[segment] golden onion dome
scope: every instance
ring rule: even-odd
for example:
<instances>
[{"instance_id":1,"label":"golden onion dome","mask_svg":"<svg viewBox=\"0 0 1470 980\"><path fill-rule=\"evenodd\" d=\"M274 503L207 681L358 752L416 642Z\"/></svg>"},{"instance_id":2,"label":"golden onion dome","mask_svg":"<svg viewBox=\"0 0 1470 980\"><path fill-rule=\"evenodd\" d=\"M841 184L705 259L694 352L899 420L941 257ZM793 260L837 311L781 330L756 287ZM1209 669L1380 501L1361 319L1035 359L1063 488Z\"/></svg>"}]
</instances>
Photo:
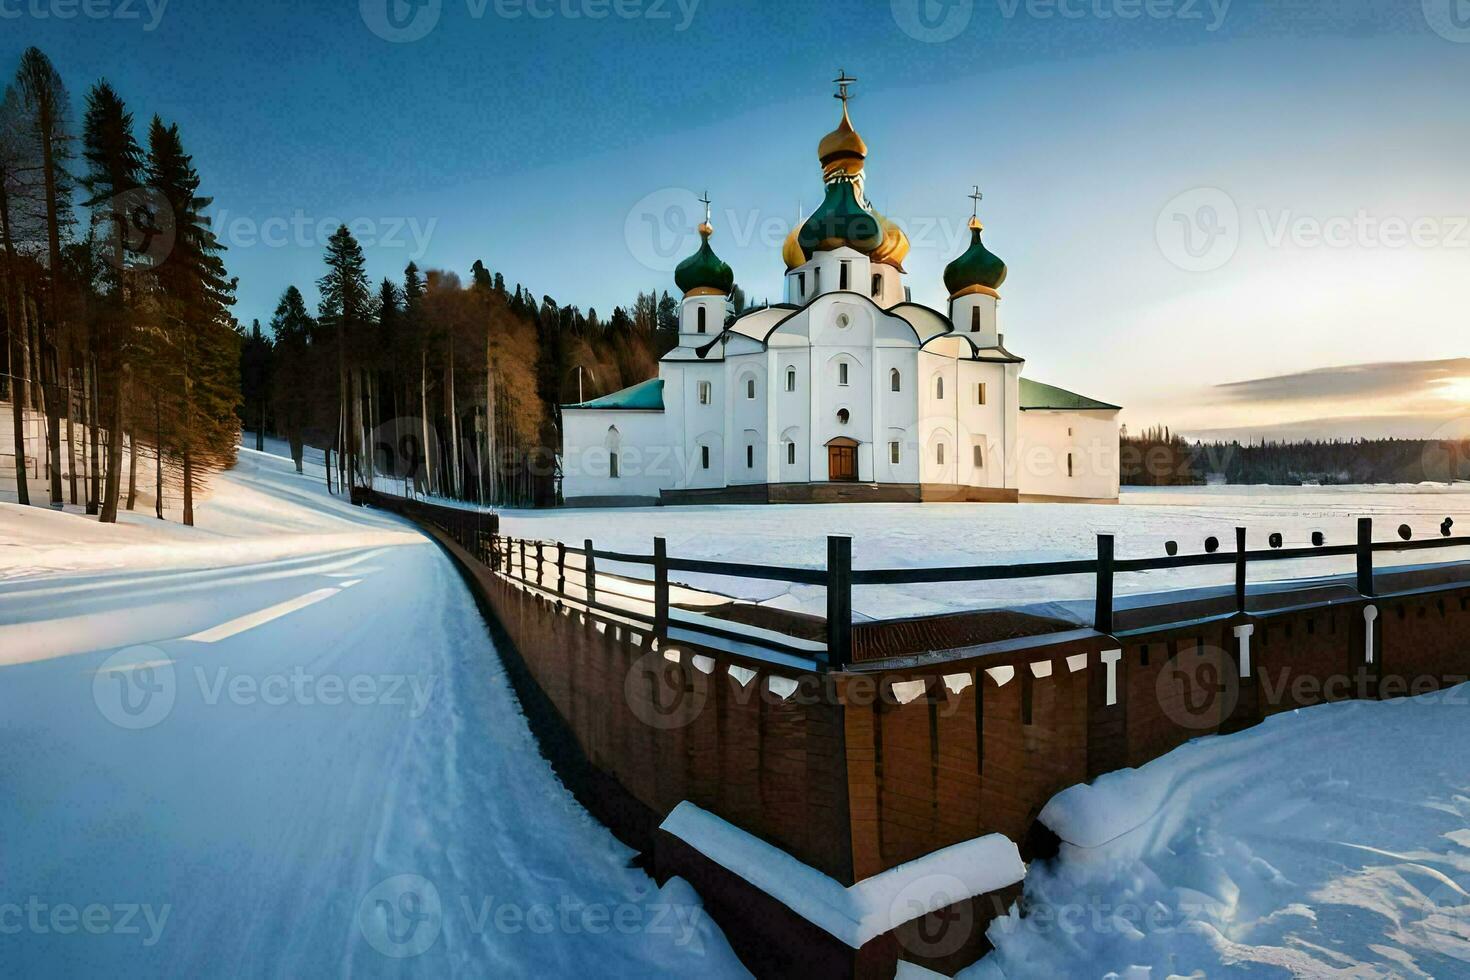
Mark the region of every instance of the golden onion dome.
<instances>
[{"instance_id":1,"label":"golden onion dome","mask_svg":"<svg viewBox=\"0 0 1470 980\"><path fill-rule=\"evenodd\" d=\"M798 223L793 227L782 248L782 257L788 272L802 265L808 260L799 243L799 235L802 225Z\"/></svg>"},{"instance_id":2,"label":"golden onion dome","mask_svg":"<svg viewBox=\"0 0 1470 980\"><path fill-rule=\"evenodd\" d=\"M882 215L876 213L884 235L882 244L870 254L870 259L875 262L891 265L899 271L904 273L903 264L911 248L910 242L902 228Z\"/></svg>"},{"instance_id":3,"label":"golden onion dome","mask_svg":"<svg viewBox=\"0 0 1470 980\"><path fill-rule=\"evenodd\" d=\"M853 128L844 102L842 118L837 128L822 139L819 145L819 159L823 168L824 178L830 178L837 174L854 175L862 171L867 153L867 146L861 137Z\"/></svg>"}]
</instances>

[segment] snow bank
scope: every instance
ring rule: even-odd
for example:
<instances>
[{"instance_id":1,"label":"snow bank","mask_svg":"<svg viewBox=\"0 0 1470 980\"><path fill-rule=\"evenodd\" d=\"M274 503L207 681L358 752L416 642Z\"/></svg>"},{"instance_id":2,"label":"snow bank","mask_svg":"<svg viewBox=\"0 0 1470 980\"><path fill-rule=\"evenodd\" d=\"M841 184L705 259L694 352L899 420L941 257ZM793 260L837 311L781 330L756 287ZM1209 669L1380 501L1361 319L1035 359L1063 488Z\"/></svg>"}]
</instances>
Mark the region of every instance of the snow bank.
<instances>
[{"instance_id":1,"label":"snow bank","mask_svg":"<svg viewBox=\"0 0 1470 980\"><path fill-rule=\"evenodd\" d=\"M1242 733L1197 739L1138 769L1115 772L1057 794L1040 816L1064 840L1058 858L1030 866L1022 906L992 923L987 935L996 950L964 975L973 978L1052 976L1274 976L1439 977L1470 974L1470 684L1413 699L1341 702L1277 715Z\"/></svg>"},{"instance_id":2,"label":"snow bank","mask_svg":"<svg viewBox=\"0 0 1470 980\"><path fill-rule=\"evenodd\" d=\"M854 948L910 920L967 899L1021 881L1026 873L1016 846L1002 835L991 835L948 847L847 887L770 844L687 801L681 804L662 822L661 829L681 839L703 855L762 890L825 931Z\"/></svg>"}]
</instances>

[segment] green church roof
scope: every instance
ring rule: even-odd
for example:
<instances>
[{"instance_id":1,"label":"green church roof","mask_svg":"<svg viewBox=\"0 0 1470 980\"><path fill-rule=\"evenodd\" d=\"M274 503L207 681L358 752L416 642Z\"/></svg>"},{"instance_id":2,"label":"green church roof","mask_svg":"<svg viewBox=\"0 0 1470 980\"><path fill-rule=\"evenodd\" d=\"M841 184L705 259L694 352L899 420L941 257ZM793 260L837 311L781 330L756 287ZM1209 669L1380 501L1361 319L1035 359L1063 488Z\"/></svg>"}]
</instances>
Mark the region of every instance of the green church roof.
<instances>
[{"instance_id":1,"label":"green church roof","mask_svg":"<svg viewBox=\"0 0 1470 980\"><path fill-rule=\"evenodd\" d=\"M853 184L845 180L836 180L828 185L823 202L801 227L798 236L798 244L809 260L815 252L846 246L865 254L873 252L884 242L884 231L877 217L857 202Z\"/></svg>"},{"instance_id":2,"label":"green church roof","mask_svg":"<svg viewBox=\"0 0 1470 980\"><path fill-rule=\"evenodd\" d=\"M1119 406L1110 404L1085 396L1023 377L1019 384L1020 410L1120 410Z\"/></svg>"},{"instance_id":3,"label":"green church roof","mask_svg":"<svg viewBox=\"0 0 1470 980\"><path fill-rule=\"evenodd\" d=\"M712 289L727 295L732 291L734 283L733 269L714 253L709 243L708 225L701 229L702 242L699 249L677 266L674 277L676 284L686 295L697 289Z\"/></svg>"},{"instance_id":4,"label":"green church roof","mask_svg":"<svg viewBox=\"0 0 1470 980\"><path fill-rule=\"evenodd\" d=\"M1005 263L982 243L982 231L977 222L972 224L972 240L968 249L945 268L944 281L952 297L973 286L981 286L991 289L998 289L1005 281L1008 271Z\"/></svg>"},{"instance_id":5,"label":"green church roof","mask_svg":"<svg viewBox=\"0 0 1470 980\"><path fill-rule=\"evenodd\" d=\"M565 409L582 409L664 411L663 393L664 381L658 377L604 396L578 404L561 406Z\"/></svg>"}]
</instances>

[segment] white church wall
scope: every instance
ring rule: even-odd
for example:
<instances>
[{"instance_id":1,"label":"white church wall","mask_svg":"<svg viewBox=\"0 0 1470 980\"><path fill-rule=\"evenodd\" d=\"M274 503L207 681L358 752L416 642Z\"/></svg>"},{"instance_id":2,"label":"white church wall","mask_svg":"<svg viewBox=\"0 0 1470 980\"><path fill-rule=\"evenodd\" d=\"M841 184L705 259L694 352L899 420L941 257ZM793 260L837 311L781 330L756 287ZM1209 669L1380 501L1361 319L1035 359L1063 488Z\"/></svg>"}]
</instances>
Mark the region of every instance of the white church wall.
<instances>
[{"instance_id":1,"label":"white church wall","mask_svg":"<svg viewBox=\"0 0 1470 980\"><path fill-rule=\"evenodd\" d=\"M997 346L1000 342L998 323L998 301L996 297L980 293L971 293L951 302L951 316L956 332L966 335L980 348ZM979 312L978 330L974 329L976 325L975 310Z\"/></svg>"},{"instance_id":2,"label":"white church wall","mask_svg":"<svg viewBox=\"0 0 1470 980\"><path fill-rule=\"evenodd\" d=\"M926 351L920 351L917 355L919 421L918 425L921 448L920 482L932 484L954 484L958 482L957 458L958 454L957 434L958 422L956 397L957 379L957 363L954 359Z\"/></svg>"},{"instance_id":3,"label":"white church wall","mask_svg":"<svg viewBox=\"0 0 1470 980\"><path fill-rule=\"evenodd\" d=\"M727 395L727 417L729 421L726 460L726 471L730 485L764 483L767 479L767 382L764 353L757 352L726 358L726 373L731 382Z\"/></svg>"},{"instance_id":4,"label":"white church wall","mask_svg":"<svg viewBox=\"0 0 1470 980\"><path fill-rule=\"evenodd\" d=\"M1117 411L1027 411L1020 413L1018 448L1019 491L1023 494L1091 499L1116 499L1119 493L1118 424Z\"/></svg>"},{"instance_id":5,"label":"white church wall","mask_svg":"<svg viewBox=\"0 0 1470 980\"><path fill-rule=\"evenodd\" d=\"M677 488L705 488L725 486L725 458L724 454L727 405L725 379L725 365L723 361L684 362L678 366L681 376L677 403L682 422L678 456L680 461ZM665 407L670 407L671 392L666 386Z\"/></svg>"},{"instance_id":6,"label":"white church wall","mask_svg":"<svg viewBox=\"0 0 1470 980\"><path fill-rule=\"evenodd\" d=\"M771 482L808 482L811 478L811 412L814 380L810 347L776 349L774 356L776 382L773 386L775 406L771 431L776 433L775 472ZM788 379L794 371L794 390L788 390ZM794 444L794 460L787 442Z\"/></svg>"},{"instance_id":7,"label":"white church wall","mask_svg":"<svg viewBox=\"0 0 1470 980\"><path fill-rule=\"evenodd\" d=\"M906 295L901 275L896 268L885 263L871 263L870 272L870 285L869 294L874 303L885 310L906 300ZM871 289L874 280L877 284L877 290Z\"/></svg>"},{"instance_id":8,"label":"white church wall","mask_svg":"<svg viewBox=\"0 0 1470 980\"><path fill-rule=\"evenodd\" d=\"M961 360L957 365L956 399L958 424L957 439L958 444L957 475L959 482L976 487L997 488L1005 486L1005 440L1008 412L1014 410L1006 398L1006 373L1004 364ZM976 467L976 446L981 447L981 465ZM981 403L981 385L984 385L984 404Z\"/></svg>"},{"instance_id":9,"label":"white church wall","mask_svg":"<svg viewBox=\"0 0 1470 980\"><path fill-rule=\"evenodd\" d=\"M911 484L919 482L920 454L920 436L917 428L920 391L917 366L918 350L911 344L907 347L880 347L875 350L875 403L877 410L874 426L875 436L875 477L878 481ZM893 442L898 442L898 464L893 463ZM899 391L893 391L893 372L897 372Z\"/></svg>"},{"instance_id":10,"label":"white church wall","mask_svg":"<svg viewBox=\"0 0 1470 980\"><path fill-rule=\"evenodd\" d=\"M614 410L565 410L563 414L563 495L570 506L578 503L656 501L662 488L673 486L677 473L664 413L652 411ZM611 463L614 452L617 456L616 476Z\"/></svg>"}]
</instances>

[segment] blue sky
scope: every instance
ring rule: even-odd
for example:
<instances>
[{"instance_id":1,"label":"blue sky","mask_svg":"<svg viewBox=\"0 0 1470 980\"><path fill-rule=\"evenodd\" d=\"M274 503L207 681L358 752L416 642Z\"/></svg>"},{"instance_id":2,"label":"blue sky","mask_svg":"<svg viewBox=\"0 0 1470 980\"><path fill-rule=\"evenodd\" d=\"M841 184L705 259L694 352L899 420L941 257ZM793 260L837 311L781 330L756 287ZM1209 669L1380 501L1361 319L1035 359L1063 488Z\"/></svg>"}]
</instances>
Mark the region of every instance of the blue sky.
<instances>
[{"instance_id":1,"label":"blue sky","mask_svg":"<svg viewBox=\"0 0 1470 980\"><path fill-rule=\"evenodd\" d=\"M1338 398L1314 373L1309 397L1277 384L1259 401L1218 385L1344 365L1457 358L1464 353L1464 287L1470 256L1465 170L1470 148L1463 93L1470 89L1470 4L1459 0L1292 0L881 0L758 4L733 0L357 0L328 3L77 0L0 0L0 63L13 64L26 44L40 44L56 62L78 101L95 78L109 77L142 121L154 111L178 123L213 195L230 271L240 277L238 317L266 319L288 283L313 293L325 236L341 220L363 232L373 276L398 275L407 261L465 272L477 257L511 281L606 314L641 288L672 289L670 270L692 239L693 196L707 187L715 199L716 246L750 296L778 298L781 240L799 208L821 198L815 144L838 119L830 81L839 66L860 77L851 115L869 145L869 197L916 239L908 279L917 301L943 306L941 268L962 249L970 185L981 184L987 243L1011 265L1001 316L1008 346L1030 359L1029 374L1129 406L1129 423L1229 428L1335 415L1458 414L1470 388L1435 376L1409 408L1400 386Z\"/></svg>"}]
</instances>

